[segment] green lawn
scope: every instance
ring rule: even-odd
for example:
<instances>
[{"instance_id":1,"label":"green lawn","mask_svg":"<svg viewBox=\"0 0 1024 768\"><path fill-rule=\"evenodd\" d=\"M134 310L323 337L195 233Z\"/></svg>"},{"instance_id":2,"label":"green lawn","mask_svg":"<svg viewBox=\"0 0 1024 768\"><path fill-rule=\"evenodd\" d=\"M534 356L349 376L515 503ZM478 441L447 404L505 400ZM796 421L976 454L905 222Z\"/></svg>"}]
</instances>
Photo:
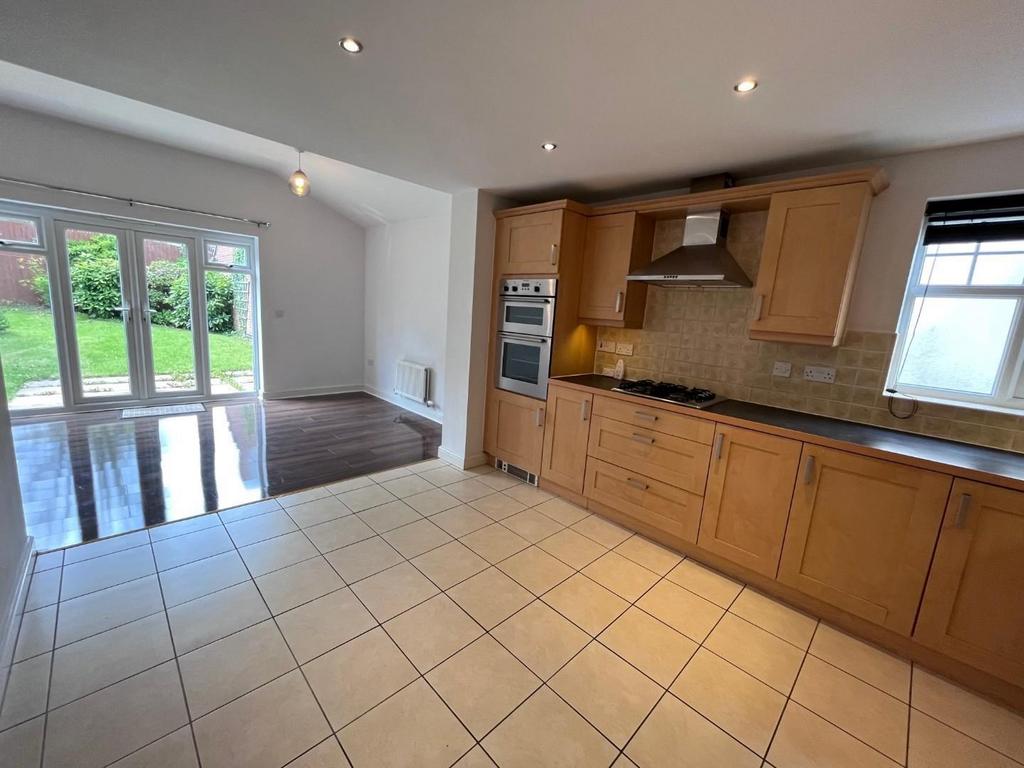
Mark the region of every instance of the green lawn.
<instances>
[{"instance_id":1,"label":"green lawn","mask_svg":"<svg viewBox=\"0 0 1024 768\"><path fill-rule=\"evenodd\" d=\"M59 378L59 373L52 318L48 309L20 307L0 307L0 312L9 322L8 328L0 331L0 353L8 399L12 398L26 382ZM128 375L124 330L120 321L91 319L78 314L75 321L79 342L80 359L84 377ZM191 332L183 329L153 325L152 336L157 373L186 377L193 369ZM219 378L231 371L249 371L252 367L252 342L243 336L210 333L209 338L211 374Z\"/></svg>"}]
</instances>

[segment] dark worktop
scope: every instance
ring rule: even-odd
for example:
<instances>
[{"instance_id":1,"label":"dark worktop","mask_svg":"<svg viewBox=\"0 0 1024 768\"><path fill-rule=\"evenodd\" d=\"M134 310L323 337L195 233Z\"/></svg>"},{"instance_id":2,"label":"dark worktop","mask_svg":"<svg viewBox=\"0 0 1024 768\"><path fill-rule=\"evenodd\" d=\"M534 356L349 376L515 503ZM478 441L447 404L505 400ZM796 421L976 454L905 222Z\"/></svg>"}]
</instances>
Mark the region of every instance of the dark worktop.
<instances>
[{"instance_id":1,"label":"dark worktop","mask_svg":"<svg viewBox=\"0 0 1024 768\"><path fill-rule=\"evenodd\" d=\"M899 456L946 465L954 470L961 469L988 474L1024 483L1024 455L1006 451L810 414L735 400L728 400L705 409L695 410L695 415L707 414L741 420L857 445ZM582 374L551 379L603 391L609 391L619 383L615 378L594 374Z\"/></svg>"}]
</instances>

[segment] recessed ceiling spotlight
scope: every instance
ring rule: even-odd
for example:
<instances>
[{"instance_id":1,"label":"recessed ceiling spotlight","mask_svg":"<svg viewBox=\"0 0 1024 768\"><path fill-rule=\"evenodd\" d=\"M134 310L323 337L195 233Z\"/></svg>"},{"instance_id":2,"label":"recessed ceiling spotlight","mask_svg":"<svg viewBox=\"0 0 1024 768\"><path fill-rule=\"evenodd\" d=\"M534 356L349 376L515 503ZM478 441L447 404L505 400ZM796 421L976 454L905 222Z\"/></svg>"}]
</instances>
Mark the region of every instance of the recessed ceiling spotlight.
<instances>
[{"instance_id":1,"label":"recessed ceiling spotlight","mask_svg":"<svg viewBox=\"0 0 1024 768\"><path fill-rule=\"evenodd\" d=\"M752 78L744 78L738 82L733 86L733 90L741 94L750 92L757 88L758 82Z\"/></svg>"},{"instance_id":2,"label":"recessed ceiling spotlight","mask_svg":"<svg viewBox=\"0 0 1024 768\"><path fill-rule=\"evenodd\" d=\"M541 146L544 151L550 152L554 151L558 145L552 142L544 142Z\"/></svg>"},{"instance_id":3,"label":"recessed ceiling spotlight","mask_svg":"<svg viewBox=\"0 0 1024 768\"><path fill-rule=\"evenodd\" d=\"M360 41L353 37L343 37L338 42L339 47L351 54L357 54L363 51L364 46Z\"/></svg>"}]
</instances>

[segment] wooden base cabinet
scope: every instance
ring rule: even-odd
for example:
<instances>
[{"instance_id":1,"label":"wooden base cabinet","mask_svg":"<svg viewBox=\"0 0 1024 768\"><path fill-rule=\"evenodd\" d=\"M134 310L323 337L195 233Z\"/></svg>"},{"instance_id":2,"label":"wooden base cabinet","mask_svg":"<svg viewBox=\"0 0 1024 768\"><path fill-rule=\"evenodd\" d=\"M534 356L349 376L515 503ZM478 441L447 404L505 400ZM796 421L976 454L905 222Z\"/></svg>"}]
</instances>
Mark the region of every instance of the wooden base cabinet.
<instances>
[{"instance_id":1,"label":"wooden base cabinet","mask_svg":"<svg viewBox=\"0 0 1024 768\"><path fill-rule=\"evenodd\" d=\"M698 539L698 546L773 579L777 573L802 446L800 442L719 423L715 435Z\"/></svg>"},{"instance_id":2,"label":"wooden base cabinet","mask_svg":"<svg viewBox=\"0 0 1024 768\"><path fill-rule=\"evenodd\" d=\"M956 479L950 497L915 632L915 639L926 645L1024 687L1024 493L964 480Z\"/></svg>"},{"instance_id":3,"label":"wooden base cabinet","mask_svg":"<svg viewBox=\"0 0 1024 768\"><path fill-rule=\"evenodd\" d=\"M487 453L535 474L540 474L543 444L545 415L545 402L493 388L488 395L486 414L484 447Z\"/></svg>"},{"instance_id":4,"label":"wooden base cabinet","mask_svg":"<svg viewBox=\"0 0 1024 768\"><path fill-rule=\"evenodd\" d=\"M578 494L583 492L593 395L576 389L552 385L548 389L544 438L543 460L540 476Z\"/></svg>"},{"instance_id":5,"label":"wooden base cabinet","mask_svg":"<svg viewBox=\"0 0 1024 768\"><path fill-rule=\"evenodd\" d=\"M950 476L831 449L805 444L785 538L778 576L780 582L862 618L909 636L913 627L952 480Z\"/></svg>"}]
</instances>

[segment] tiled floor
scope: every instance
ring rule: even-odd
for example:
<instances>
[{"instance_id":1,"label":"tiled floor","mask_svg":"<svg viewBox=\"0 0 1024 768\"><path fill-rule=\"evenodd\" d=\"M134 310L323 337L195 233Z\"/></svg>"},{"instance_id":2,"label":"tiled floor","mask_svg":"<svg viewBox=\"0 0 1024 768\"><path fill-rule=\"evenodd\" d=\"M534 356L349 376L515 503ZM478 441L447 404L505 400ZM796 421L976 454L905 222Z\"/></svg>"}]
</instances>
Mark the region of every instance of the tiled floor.
<instances>
[{"instance_id":1,"label":"tiled floor","mask_svg":"<svg viewBox=\"0 0 1024 768\"><path fill-rule=\"evenodd\" d=\"M557 498L485 469L465 473L434 460L45 555L38 559L6 700L0 710L0 766L163 768L390 766L640 766L830 768L900 765L925 768L1019 766L1024 760L1024 719Z\"/></svg>"}]
</instances>

